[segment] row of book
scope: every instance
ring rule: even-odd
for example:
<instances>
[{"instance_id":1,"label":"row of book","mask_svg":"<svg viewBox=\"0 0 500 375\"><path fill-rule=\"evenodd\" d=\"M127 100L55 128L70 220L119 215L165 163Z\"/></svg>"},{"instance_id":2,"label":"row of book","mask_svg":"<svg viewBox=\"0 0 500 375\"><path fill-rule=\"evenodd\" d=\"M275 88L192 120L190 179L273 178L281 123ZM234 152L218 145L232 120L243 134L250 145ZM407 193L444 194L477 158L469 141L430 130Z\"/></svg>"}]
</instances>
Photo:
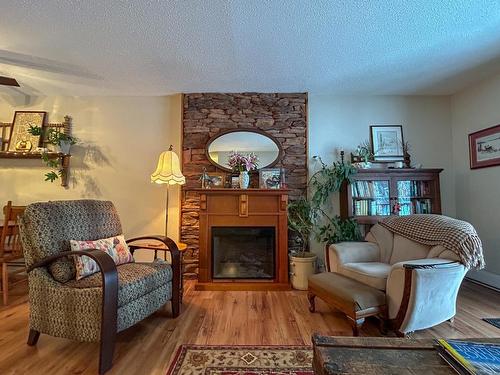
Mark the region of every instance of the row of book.
<instances>
[{"instance_id":1,"label":"row of book","mask_svg":"<svg viewBox=\"0 0 500 375\"><path fill-rule=\"evenodd\" d=\"M353 216L360 216L383 215L391 215L391 205L388 203L381 203L380 201L372 200L353 200ZM432 204L431 199L420 199L418 200L413 200L406 202L399 202L399 206L393 210L398 212L398 214L402 216L414 214L427 214L432 213Z\"/></svg>"},{"instance_id":2,"label":"row of book","mask_svg":"<svg viewBox=\"0 0 500 375\"><path fill-rule=\"evenodd\" d=\"M369 181L360 180L353 182L353 183L351 187L352 191L352 196L355 197L373 198L377 196L376 195L373 181Z\"/></svg>"},{"instance_id":3,"label":"row of book","mask_svg":"<svg viewBox=\"0 0 500 375\"><path fill-rule=\"evenodd\" d=\"M432 194L431 190L431 186L429 181L398 181L398 194L401 196L410 197L414 197L427 196Z\"/></svg>"},{"instance_id":4,"label":"row of book","mask_svg":"<svg viewBox=\"0 0 500 375\"><path fill-rule=\"evenodd\" d=\"M439 354L458 374L467 375L483 375L500 374L500 345L495 343L488 343L460 340L450 340L440 339L436 341L436 348Z\"/></svg>"},{"instance_id":5,"label":"row of book","mask_svg":"<svg viewBox=\"0 0 500 375\"><path fill-rule=\"evenodd\" d=\"M412 202L413 208L413 212L411 213L418 214L427 214L432 213L432 206L431 199L420 199L418 200L413 200Z\"/></svg>"},{"instance_id":6,"label":"row of book","mask_svg":"<svg viewBox=\"0 0 500 375\"><path fill-rule=\"evenodd\" d=\"M353 203L353 216L360 216L383 215L390 215L391 213L390 204L380 203L376 201L368 200L354 200Z\"/></svg>"}]
</instances>

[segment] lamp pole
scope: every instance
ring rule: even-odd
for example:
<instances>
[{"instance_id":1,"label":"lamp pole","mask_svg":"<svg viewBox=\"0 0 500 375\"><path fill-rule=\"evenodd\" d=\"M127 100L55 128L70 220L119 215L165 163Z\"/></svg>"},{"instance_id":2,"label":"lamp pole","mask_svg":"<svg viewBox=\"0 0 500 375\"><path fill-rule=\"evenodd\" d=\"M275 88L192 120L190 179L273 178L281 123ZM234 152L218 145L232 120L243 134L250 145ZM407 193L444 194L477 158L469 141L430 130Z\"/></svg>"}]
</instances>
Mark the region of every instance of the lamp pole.
<instances>
[{"instance_id":1,"label":"lamp pole","mask_svg":"<svg viewBox=\"0 0 500 375\"><path fill-rule=\"evenodd\" d=\"M168 237L168 220L169 202L169 185L167 182L166 204L165 222L165 236Z\"/></svg>"}]
</instances>

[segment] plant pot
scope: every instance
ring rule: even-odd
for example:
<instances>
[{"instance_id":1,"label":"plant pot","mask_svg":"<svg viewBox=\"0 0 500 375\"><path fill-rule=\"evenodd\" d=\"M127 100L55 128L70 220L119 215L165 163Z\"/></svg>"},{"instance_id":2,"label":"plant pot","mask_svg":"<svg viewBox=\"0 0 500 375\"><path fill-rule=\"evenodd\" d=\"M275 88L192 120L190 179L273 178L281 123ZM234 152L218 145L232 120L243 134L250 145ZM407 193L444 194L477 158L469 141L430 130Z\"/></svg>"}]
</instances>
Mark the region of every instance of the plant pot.
<instances>
[{"instance_id":1,"label":"plant pot","mask_svg":"<svg viewBox=\"0 0 500 375\"><path fill-rule=\"evenodd\" d=\"M58 146L57 148L59 152L65 155L67 155L70 153L71 143L70 141L60 141Z\"/></svg>"},{"instance_id":2,"label":"plant pot","mask_svg":"<svg viewBox=\"0 0 500 375\"><path fill-rule=\"evenodd\" d=\"M294 256L290 256L290 277L293 289L304 290L308 290L308 276L315 274L315 262L318 257L314 254L309 252L305 252L303 257Z\"/></svg>"},{"instance_id":3,"label":"plant pot","mask_svg":"<svg viewBox=\"0 0 500 375\"><path fill-rule=\"evenodd\" d=\"M248 172L249 171L241 171L239 175L239 181L240 189L247 189L249 185L250 179Z\"/></svg>"}]
</instances>

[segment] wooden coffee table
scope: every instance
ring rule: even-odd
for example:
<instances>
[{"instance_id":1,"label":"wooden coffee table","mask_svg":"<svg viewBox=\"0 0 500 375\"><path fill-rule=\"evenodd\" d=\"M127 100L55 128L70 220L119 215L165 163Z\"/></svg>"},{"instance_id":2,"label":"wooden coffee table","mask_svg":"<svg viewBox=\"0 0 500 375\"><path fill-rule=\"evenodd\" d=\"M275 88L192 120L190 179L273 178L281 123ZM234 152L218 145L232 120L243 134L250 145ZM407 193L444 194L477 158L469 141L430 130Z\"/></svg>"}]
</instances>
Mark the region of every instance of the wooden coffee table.
<instances>
[{"instance_id":1,"label":"wooden coffee table","mask_svg":"<svg viewBox=\"0 0 500 375\"><path fill-rule=\"evenodd\" d=\"M360 374L383 375L391 374L398 375L451 375L456 373L438 354L435 348L433 339L420 339L357 337L332 337L313 335L313 347L314 353L313 366L315 374L323 375L346 374ZM500 343L500 338L469 339L475 341Z\"/></svg>"}]
</instances>

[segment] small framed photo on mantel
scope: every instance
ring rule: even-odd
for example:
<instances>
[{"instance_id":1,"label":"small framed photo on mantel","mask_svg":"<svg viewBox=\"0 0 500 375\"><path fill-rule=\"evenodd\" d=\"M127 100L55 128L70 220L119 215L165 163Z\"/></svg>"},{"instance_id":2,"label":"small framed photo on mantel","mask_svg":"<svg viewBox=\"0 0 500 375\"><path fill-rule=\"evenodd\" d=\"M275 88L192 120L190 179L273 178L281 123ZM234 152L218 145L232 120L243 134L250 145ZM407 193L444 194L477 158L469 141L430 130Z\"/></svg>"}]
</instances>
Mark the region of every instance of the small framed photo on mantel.
<instances>
[{"instance_id":1,"label":"small framed photo on mantel","mask_svg":"<svg viewBox=\"0 0 500 375\"><path fill-rule=\"evenodd\" d=\"M283 170L280 168L264 168L259 170L259 187L262 189L278 189L282 188L284 181L282 181L284 176Z\"/></svg>"},{"instance_id":2,"label":"small framed photo on mantel","mask_svg":"<svg viewBox=\"0 0 500 375\"><path fill-rule=\"evenodd\" d=\"M211 172L207 173L209 180L209 185L208 183L209 188L224 188L225 180L225 173Z\"/></svg>"},{"instance_id":3,"label":"small framed photo on mantel","mask_svg":"<svg viewBox=\"0 0 500 375\"><path fill-rule=\"evenodd\" d=\"M402 125L372 125L370 128L370 136L372 149L374 157L374 161L379 162L388 162L403 161L404 159L403 143L404 145Z\"/></svg>"},{"instance_id":4,"label":"small framed photo on mantel","mask_svg":"<svg viewBox=\"0 0 500 375\"><path fill-rule=\"evenodd\" d=\"M473 169L496 166L500 165L500 125L495 125L495 126L469 134L469 144L470 168Z\"/></svg>"}]
</instances>

